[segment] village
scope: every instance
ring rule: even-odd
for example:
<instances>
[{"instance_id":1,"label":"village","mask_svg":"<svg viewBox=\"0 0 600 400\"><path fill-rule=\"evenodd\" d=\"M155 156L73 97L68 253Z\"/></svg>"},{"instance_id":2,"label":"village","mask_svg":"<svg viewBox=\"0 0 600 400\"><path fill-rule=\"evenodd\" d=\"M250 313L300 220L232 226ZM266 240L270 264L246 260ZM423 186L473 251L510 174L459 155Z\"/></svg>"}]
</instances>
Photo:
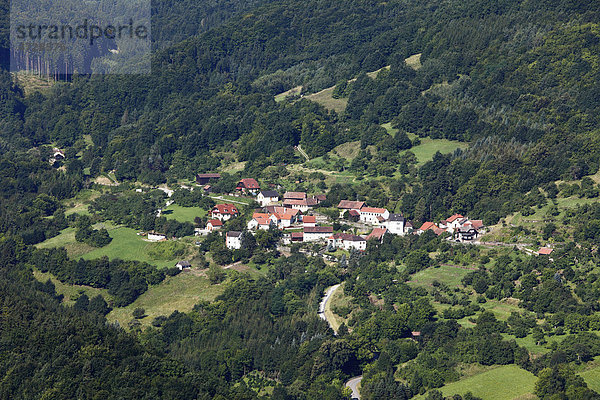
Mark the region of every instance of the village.
<instances>
[{"instance_id":1,"label":"village","mask_svg":"<svg viewBox=\"0 0 600 400\"><path fill-rule=\"evenodd\" d=\"M305 192L286 191L281 194L275 190L262 190L257 180L252 178L246 178L239 181L234 195L252 197L261 206L255 210L246 225L246 231L253 233L259 230L279 229L282 233L281 245L313 243L326 245L328 250L365 251L369 241L382 242L386 235L397 235L402 236L410 234L420 235L429 230L439 236L445 234L448 240L464 243L474 242L485 230L482 220L473 220L457 213L439 223L425 222L417 228L401 214L391 212L385 208L371 207L363 201L341 200L337 206L339 213L335 219L314 210L327 199L325 194L309 194ZM222 229L225 222L241 215L234 203L220 203L211 208L205 229L196 229L196 235L205 235ZM243 231L229 231L224 234L225 246L232 250L243 248ZM219 174L198 174L196 181L206 193L210 191L209 181L219 179ZM336 221L350 228L336 233L333 225Z\"/></svg>"}]
</instances>

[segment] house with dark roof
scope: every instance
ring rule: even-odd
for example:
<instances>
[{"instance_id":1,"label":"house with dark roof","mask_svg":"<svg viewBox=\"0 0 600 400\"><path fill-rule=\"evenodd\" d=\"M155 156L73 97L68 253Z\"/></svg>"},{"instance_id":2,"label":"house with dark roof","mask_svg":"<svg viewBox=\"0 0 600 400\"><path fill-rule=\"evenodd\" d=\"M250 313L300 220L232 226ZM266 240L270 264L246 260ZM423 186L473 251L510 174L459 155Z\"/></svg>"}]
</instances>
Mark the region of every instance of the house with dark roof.
<instances>
[{"instance_id":1,"label":"house with dark roof","mask_svg":"<svg viewBox=\"0 0 600 400\"><path fill-rule=\"evenodd\" d=\"M406 233L405 220L402 214L389 214L388 219L381 225L386 227L389 233L399 235L403 235Z\"/></svg>"},{"instance_id":2,"label":"house with dark roof","mask_svg":"<svg viewBox=\"0 0 600 400\"><path fill-rule=\"evenodd\" d=\"M264 190L259 192L256 199L259 204L264 207L275 203L279 201L279 194L275 191L268 190Z\"/></svg>"},{"instance_id":3,"label":"house with dark roof","mask_svg":"<svg viewBox=\"0 0 600 400\"><path fill-rule=\"evenodd\" d=\"M191 263L188 261L179 261L176 265L176 266L180 271L184 269L188 269L191 268Z\"/></svg>"},{"instance_id":4,"label":"house with dark roof","mask_svg":"<svg viewBox=\"0 0 600 400\"><path fill-rule=\"evenodd\" d=\"M366 239L363 237L351 234L345 233L337 233L327 238L328 245L332 246L336 248L341 248L347 250L353 249L362 251L366 250Z\"/></svg>"},{"instance_id":5,"label":"house with dark roof","mask_svg":"<svg viewBox=\"0 0 600 400\"><path fill-rule=\"evenodd\" d=\"M242 232L236 231L230 231L226 233L226 247L229 249L241 249L242 245Z\"/></svg>"},{"instance_id":6,"label":"house with dark roof","mask_svg":"<svg viewBox=\"0 0 600 400\"><path fill-rule=\"evenodd\" d=\"M205 185L212 181L213 181L217 180L221 178L221 175L217 173L204 173L200 174L196 174L196 183L200 185Z\"/></svg>"}]
</instances>

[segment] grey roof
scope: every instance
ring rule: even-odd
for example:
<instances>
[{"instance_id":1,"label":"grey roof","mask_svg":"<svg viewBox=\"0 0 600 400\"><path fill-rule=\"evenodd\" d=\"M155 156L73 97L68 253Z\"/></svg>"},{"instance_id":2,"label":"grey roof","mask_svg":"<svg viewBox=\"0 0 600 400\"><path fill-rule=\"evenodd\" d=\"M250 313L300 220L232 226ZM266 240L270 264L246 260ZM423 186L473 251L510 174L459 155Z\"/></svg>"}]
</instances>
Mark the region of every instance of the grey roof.
<instances>
[{"instance_id":1,"label":"grey roof","mask_svg":"<svg viewBox=\"0 0 600 400\"><path fill-rule=\"evenodd\" d=\"M265 197L279 197L279 194L275 191L271 191L268 190L264 191L259 192Z\"/></svg>"},{"instance_id":2,"label":"grey roof","mask_svg":"<svg viewBox=\"0 0 600 400\"><path fill-rule=\"evenodd\" d=\"M400 214L390 214L388 220L391 221L404 221L404 217Z\"/></svg>"},{"instance_id":3,"label":"grey roof","mask_svg":"<svg viewBox=\"0 0 600 400\"><path fill-rule=\"evenodd\" d=\"M230 231L226 233L226 236L231 237L240 237L242 233L243 232L237 231Z\"/></svg>"},{"instance_id":4,"label":"grey roof","mask_svg":"<svg viewBox=\"0 0 600 400\"><path fill-rule=\"evenodd\" d=\"M189 261L185 261L185 260L183 261L179 261L177 264L178 266L187 267L191 266L191 263Z\"/></svg>"}]
</instances>

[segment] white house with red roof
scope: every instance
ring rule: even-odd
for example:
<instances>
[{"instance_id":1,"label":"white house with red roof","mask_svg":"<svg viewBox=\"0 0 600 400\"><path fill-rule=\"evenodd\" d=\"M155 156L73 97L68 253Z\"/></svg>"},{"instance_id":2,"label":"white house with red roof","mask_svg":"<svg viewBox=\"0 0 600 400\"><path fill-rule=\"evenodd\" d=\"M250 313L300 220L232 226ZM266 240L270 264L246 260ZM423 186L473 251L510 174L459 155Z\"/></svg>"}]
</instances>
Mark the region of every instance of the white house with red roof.
<instances>
[{"instance_id":1,"label":"white house with red roof","mask_svg":"<svg viewBox=\"0 0 600 400\"><path fill-rule=\"evenodd\" d=\"M250 193L251 194L256 195L260 189L259 183L253 178L244 178L239 181L236 190L246 194Z\"/></svg>"},{"instance_id":2,"label":"white house with red roof","mask_svg":"<svg viewBox=\"0 0 600 400\"><path fill-rule=\"evenodd\" d=\"M316 216L309 215L305 215L302 219L303 227L315 227L316 225Z\"/></svg>"},{"instance_id":3,"label":"white house with red roof","mask_svg":"<svg viewBox=\"0 0 600 400\"><path fill-rule=\"evenodd\" d=\"M276 220L274 221L271 214L261 213L254 213L251 220L247 224L247 230L253 230L257 229L266 230L270 229L270 227L276 225Z\"/></svg>"},{"instance_id":4,"label":"white house with red roof","mask_svg":"<svg viewBox=\"0 0 600 400\"><path fill-rule=\"evenodd\" d=\"M361 251L366 250L366 246L367 240L363 237L346 233L337 233L327 238L328 244L336 248L341 248L346 250L355 249Z\"/></svg>"},{"instance_id":5,"label":"white house with red roof","mask_svg":"<svg viewBox=\"0 0 600 400\"><path fill-rule=\"evenodd\" d=\"M441 228L450 233L455 233L453 232L462 226L468 219L467 219L463 216L460 214L455 214L440 223L440 228Z\"/></svg>"},{"instance_id":6,"label":"white house with red roof","mask_svg":"<svg viewBox=\"0 0 600 400\"><path fill-rule=\"evenodd\" d=\"M296 199L284 199L283 206L287 208L296 209L304 213L308 211L311 208L317 205L316 199L312 198L302 199L304 200Z\"/></svg>"},{"instance_id":7,"label":"white house with red roof","mask_svg":"<svg viewBox=\"0 0 600 400\"><path fill-rule=\"evenodd\" d=\"M283 196L284 201L285 200L287 199L298 200L303 200L307 199L307 193L305 192L285 192Z\"/></svg>"},{"instance_id":8,"label":"white house with red roof","mask_svg":"<svg viewBox=\"0 0 600 400\"><path fill-rule=\"evenodd\" d=\"M218 219L209 219L207 222L206 226L206 230L209 232L211 232L215 230L219 230L223 225L222 221L221 221Z\"/></svg>"},{"instance_id":9,"label":"white house with red roof","mask_svg":"<svg viewBox=\"0 0 600 400\"><path fill-rule=\"evenodd\" d=\"M389 218L390 214L388 210L384 208L367 207L363 207L359 210L360 216L360 222L366 223L374 225L378 225L383 223Z\"/></svg>"},{"instance_id":10,"label":"white house with red roof","mask_svg":"<svg viewBox=\"0 0 600 400\"><path fill-rule=\"evenodd\" d=\"M212 218L217 219L221 221L226 221L239 215L239 212L234 204L228 203L219 204L215 205L211 211Z\"/></svg>"},{"instance_id":11,"label":"white house with red roof","mask_svg":"<svg viewBox=\"0 0 600 400\"><path fill-rule=\"evenodd\" d=\"M423 223L420 228L416 230L417 235L418 234L421 234L428 230L434 230L439 229L435 223L428 221L424 223Z\"/></svg>"}]
</instances>

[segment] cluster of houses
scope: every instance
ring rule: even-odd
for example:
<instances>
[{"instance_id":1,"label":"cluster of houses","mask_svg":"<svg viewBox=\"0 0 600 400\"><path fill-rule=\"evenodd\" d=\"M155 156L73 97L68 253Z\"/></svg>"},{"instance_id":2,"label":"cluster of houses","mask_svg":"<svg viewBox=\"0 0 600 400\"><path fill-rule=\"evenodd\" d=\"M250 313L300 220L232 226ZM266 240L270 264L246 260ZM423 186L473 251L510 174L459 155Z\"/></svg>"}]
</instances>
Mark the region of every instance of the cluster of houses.
<instances>
[{"instance_id":1,"label":"cluster of houses","mask_svg":"<svg viewBox=\"0 0 600 400\"><path fill-rule=\"evenodd\" d=\"M447 232L451 234L453 238L459 241L471 241L477 238L482 232L484 226L482 220L472 220L459 214L455 214L437 224L427 221L416 231L417 234L421 234L428 230L432 230L435 234L440 235Z\"/></svg>"},{"instance_id":2,"label":"cluster of houses","mask_svg":"<svg viewBox=\"0 0 600 400\"><path fill-rule=\"evenodd\" d=\"M483 226L482 220L472 220L459 214L454 215L438 224L427 222L417 229L400 214L395 214L384 208L370 207L362 201L342 200L337 206L340 218L345 218L356 223L363 229L372 228L371 233L365 237L348 233L334 233L332 226L322 225L327 219L312 215L311 210L327 199L325 194L309 195L305 192L285 192L282 196L275 190L261 190L259 183L254 178L244 178L237 183L236 190L239 194L254 196L262 208L253 214L246 226L247 231L254 232L261 230L278 229L284 232L283 239L284 244L303 242L318 242L327 243L330 248L365 250L369 240L381 241L386 234L405 235L410 233L419 234L431 229L438 235L448 231L454 240L469 241L477 238L481 233ZM240 215L237 207L230 203L216 204L210 212L210 217L204 230L210 232L221 229L224 222ZM242 232L230 231L225 235L227 247L231 249L241 249ZM199 174L196 178L198 184L204 185L205 190L209 190L210 182L220 178L220 174Z\"/></svg>"}]
</instances>

